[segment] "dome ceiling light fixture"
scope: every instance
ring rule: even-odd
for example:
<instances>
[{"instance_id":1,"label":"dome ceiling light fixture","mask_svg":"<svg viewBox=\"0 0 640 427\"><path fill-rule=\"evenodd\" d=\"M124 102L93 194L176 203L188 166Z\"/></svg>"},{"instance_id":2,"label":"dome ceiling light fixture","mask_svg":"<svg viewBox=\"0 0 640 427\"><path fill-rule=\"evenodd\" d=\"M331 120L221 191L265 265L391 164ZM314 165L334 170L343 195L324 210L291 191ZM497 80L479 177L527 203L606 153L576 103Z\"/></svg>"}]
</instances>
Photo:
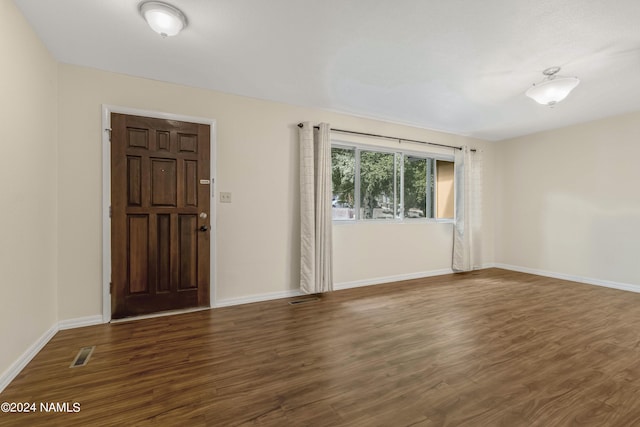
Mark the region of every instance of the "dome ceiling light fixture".
<instances>
[{"instance_id":1,"label":"dome ceiling light fixture","mask_svg":"<svg viewBox=\"0 0 640 427\"><path fill-rule=\"evenodd\" d=\"M565 99L574 88L579 84L580 80L576 77L567 77L555 75L562 69L556 66L545 69L543 73L546 77L542 82L535 84L526 91L526 95L542 105L552 106Z\"/></svg>"},{"instance_id":2,"label":"dome ceiling light fixture","mask_svg":"<svg viewBox=\"0 0 640 427\"><path fill-rule=\"evenodd\" d=\"M152 30L164 37L174 36L187 26L187 20L185 15L177 8L167 3L156 1L147 1L140 3L139 8L140 13L144 18Z\"/></svg>"}]
</instances>

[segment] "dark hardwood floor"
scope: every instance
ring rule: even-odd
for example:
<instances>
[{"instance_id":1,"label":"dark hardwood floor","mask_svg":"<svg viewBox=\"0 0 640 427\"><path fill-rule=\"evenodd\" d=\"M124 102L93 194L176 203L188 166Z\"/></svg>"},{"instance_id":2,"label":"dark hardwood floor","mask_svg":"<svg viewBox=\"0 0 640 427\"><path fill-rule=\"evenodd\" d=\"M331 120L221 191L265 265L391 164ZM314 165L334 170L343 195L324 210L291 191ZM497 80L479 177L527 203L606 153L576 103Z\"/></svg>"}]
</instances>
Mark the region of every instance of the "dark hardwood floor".
<instances>
[{"instance_id":1,"label":"dark hardwood floor","mask_svg":"<svg viewBox=\"0 0 640 427\"><path fill-rule=\"evenodd\" d=\"M568 425L629 426L640 425L640 294L495 269L334 292L323 296L320 301L295 305L279 300L123 323L60 331L0 396L0 402L79 402L79 413L0 414L0 425L121 426L167 425L372 426L561 426ZM87 366L72 369L68 367L81 346L97 346Z\"/></svg>"}]
</instances>

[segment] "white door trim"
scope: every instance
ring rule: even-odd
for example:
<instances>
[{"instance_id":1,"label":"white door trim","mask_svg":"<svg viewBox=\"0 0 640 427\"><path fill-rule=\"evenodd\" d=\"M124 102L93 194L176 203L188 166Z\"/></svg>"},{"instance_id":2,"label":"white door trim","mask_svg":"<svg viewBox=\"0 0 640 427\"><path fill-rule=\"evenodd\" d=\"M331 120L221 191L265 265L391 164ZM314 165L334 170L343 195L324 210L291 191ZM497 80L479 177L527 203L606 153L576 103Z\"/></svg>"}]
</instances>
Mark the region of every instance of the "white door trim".
<instances>
[{"instance_id":1,"label":"white door trim","mask_svg":"<svg viewBox=\"0 0 640 427\"><path fill-rule=\"evenodd\" d=\"M211 245L210 252L210 296L209 307L215 306L216 247L216 206L215 201L216 165L216 120L214 119L160 112L103 104L102 109L102 243L102 267L103 272L102 279L103 284L102 291L102 313L103 323L111 322L111 296L110 292L111 272L111 224L110 220L111 192L110 184L111 180L111 149L110 144L111 122L111 113L116 113L180 121L210 125L210 175L211 179L210 206Z\"/></svg>"}]
</instances>

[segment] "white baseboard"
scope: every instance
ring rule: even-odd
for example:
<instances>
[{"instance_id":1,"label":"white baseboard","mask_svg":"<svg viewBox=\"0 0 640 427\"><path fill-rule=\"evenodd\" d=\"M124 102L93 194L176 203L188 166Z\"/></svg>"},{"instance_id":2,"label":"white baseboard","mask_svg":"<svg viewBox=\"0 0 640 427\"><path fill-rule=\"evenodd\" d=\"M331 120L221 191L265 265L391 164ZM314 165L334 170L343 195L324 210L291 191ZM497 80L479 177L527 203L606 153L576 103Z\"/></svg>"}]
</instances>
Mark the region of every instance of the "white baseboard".
<instances>
[{"instance_id":1,"label":"white baseboard","mask_svg":"<svg viewBox=\"0 0 640 427\"><path fill-rule=\"evenodd\" d=\"M414 273L390 276L346 282L334 283L334 290L340 290L360 287L407 280L417 279L455 273L451 268L419 272ZM299 290L284 291L229 299L217 300L213 307L214 308L230 306L270 300L300 296L305 294ZM482 264L481 269L496 267L494 263Z\"/></svg>"},{"instance_id":2,"label":"white baseboard","mask_svg":"<svg viewBox=\"0 0 640 427\"><path fill-rule=\"evenodd\" d=\"M213 307L216 308L250 303L259 302L277 299L294 297L304 295L304 293L299 290L287 290L289 291L284 291L261 294L253 295L245 297L233 298L228 299L216 300L216 301Z\"/></svg>"},{"instance_id":3,"label":"white baseboard","mask_svg":"<svg viewBox=\"0 0 640 427\"><path fill-rule=\"evenodd\" d=\"M7 387L24 368L53 337L58 331L75 328L100 324L104 323L101 315L96 315L79 318L63 320L56 323L48 330L20 356L0 377L0 393Z\"/></svg>"},{"instance_id":4,"label":"white baseboard","mask_svg":"<svg viewBox=\"0 0 640 427\"><path fill-rule=\"evenodd\" d=\"M90 316L79 318L63 320L58 322L58 329L63 330L96 325L104 323L102 315L97 315L93 316Z\"/></svg>"},{"instance_id":5,"label":"white baseboard","mask_svg":"<svg viewBox=\"0 0 640 427\"><path fill-rule=\"evenodd\" d=\"M547 271L525 267L517 266L506 264L497 263L493 266L497 268L526 273L542 276L577 282L580 283L605 287L622 290L640 293L640 285L631 284L597 279L554 272Z\"/></svg>"},{"instance_id":6,"label":"white baseboard","mask_svg":"<svg viewBox=\"0 0 640 427\"><path fill-rule=\"evenodd\" d=\"M340 290L380 284L408 280L430 277L448 274L452 274L454 270L448 269L439 269L441 270L436 270L398 275L374 278L340 283L334 283L334 290Z\"/></svg>"},{"instance_id":7,"label":"white baseboard","mask_svg":"<svg viewBox=\"0 0 640 427\"><path fill-rule=\"evenodd\" d=\"M21 355L0 377L0 394L24 368L38 353L58 331L58 325L55 324L48 330Z\"/></svg>"},{"instance_id":8,"label":"white baseboard","mask_svg":"<svg viewBox=\"0 0 640 427\"><path fill-rule=\"evenodd\" d=\"M407 280L417 279L455 273L449 268L406 274L374 278L348 282L334 283L334 290L340 290L360 287ZM298 290L284 291L229 299L217 300L213 306L214 308L230 306L263 301L300 296L305 294ZM482 268L490 268L496 266L492 263L490 264L484 264Z\"/></svg>"}]
</instances>

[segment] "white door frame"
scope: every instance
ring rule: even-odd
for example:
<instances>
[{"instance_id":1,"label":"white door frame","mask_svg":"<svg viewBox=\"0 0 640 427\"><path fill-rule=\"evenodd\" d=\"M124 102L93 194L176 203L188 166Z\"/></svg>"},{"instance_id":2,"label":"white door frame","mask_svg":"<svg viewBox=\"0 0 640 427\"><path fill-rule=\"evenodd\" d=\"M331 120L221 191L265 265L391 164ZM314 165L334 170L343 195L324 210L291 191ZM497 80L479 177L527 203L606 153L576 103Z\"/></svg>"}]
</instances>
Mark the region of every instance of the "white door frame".
<instances>
[{"instance_id":1,"label":"white door frame","mask_svg":"<svg viewBox=\"0 0 640 427\"><path fill-rule=\"evenodd\" d=\"M214 119L145 110L102 104L102 268L102 311L103 323L111 322L111 295L110 291L111 273L111 224L110 217L111 195L111 146L110 142L111 128L111 113L116 113L132 115L210 125L210 221L211 233L210 246L210 296L209 307L213 307L215 303L216 245L216 206L215 202L216 164L216 120Z\"/></svg>"}]
</instances>

